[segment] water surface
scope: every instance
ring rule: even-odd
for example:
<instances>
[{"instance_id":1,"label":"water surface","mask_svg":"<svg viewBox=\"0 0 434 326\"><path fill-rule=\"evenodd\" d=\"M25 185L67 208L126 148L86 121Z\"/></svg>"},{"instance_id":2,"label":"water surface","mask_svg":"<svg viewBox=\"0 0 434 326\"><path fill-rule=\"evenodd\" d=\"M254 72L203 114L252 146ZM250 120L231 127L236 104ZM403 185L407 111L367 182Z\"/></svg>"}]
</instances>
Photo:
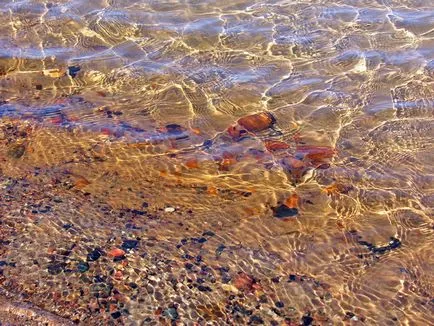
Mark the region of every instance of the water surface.
<instances>
[{"instance_id":1,"label":"water surface","mask_svg":"<svg viewBox=\"0 0 434 326\"><path fill-rule=\"evenodd\" d=\"M23 324L79 322L84 325L115 324L177 324L357 325L424 325L433 324L434 162L434 6L429 0L255 1L116 1L0 1L0 293L1 321Z\"/></svg>"}]
</instances>

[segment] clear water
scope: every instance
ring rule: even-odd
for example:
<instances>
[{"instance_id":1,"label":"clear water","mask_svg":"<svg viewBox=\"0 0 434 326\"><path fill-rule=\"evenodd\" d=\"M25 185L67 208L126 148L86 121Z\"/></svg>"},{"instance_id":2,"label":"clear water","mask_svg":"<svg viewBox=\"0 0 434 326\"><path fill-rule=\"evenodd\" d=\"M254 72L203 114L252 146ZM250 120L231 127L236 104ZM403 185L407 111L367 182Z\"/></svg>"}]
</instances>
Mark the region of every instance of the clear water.
<instances>
[{"instance_id":1,"label":"clear water","mask_svg":"<svg viewBox=\"0 0 434 326\"><path fill-rule=\"evenodd\" d=\"M40 323L98 325L187 324L350 325L433 325L434 162L434 3L424 0L246 1L10 1L0 0L0 322L24 325Z\"/></svg>"}]
</instances>

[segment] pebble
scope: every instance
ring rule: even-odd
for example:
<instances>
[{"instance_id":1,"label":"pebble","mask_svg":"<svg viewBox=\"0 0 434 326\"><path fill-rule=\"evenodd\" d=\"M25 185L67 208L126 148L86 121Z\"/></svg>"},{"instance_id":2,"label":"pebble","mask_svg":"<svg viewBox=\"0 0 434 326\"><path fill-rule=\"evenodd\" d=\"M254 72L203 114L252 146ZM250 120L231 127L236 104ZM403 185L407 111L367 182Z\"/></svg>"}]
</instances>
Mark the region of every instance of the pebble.
<instances>
[{"instance_id":1,"label":"pebble","mask_svg":"<svg viewBox=\"0 0 434 326\"><path fill-rule=\"evenodd\" d=\"M176 309L177 308L166 308L168 309L164 310L163 315L171 319L172 320L177 320L179 317L179 315Z\"/></svg>"},{"instance_id":2,"label":"pebble","mask_svg":"<svg viewBox=\"0 0 434 326\"><path fill-rule=\"evenodd\" d=\"M311 316L305 315L304 317L303 315L301 322L302 320L302 325L304 326L308 326L312 325L313 319Z\"/></svg>"},{"instance_id":3,"label":"pebble","mask_svg":"<svg viewBox=\"0 0 434 326\"><path fill-rule=\"evenodd\" d=\"M112 257L121 257L125 255L125 251L121 249L118 248L114 248L108 252L108 255Z\"/></svg>"},{"instance_id":4,"label":"pebble","mask_svg":"<svg viewBox=\"0 0 434 326\"><path fill-rule=\"evenodd\" d=\"M47 268L48 272L52 275L56 275L61 273L65 268L66 267L66 263L61 262L59 263L54 263L48 266Z\"/></svg>"},{"instance_id":5,"label":"pebble","mask_svg":"<svg viewBox=\"0 0 434 326\"><path fill-rule=\"evenodd\" d=\"M80 67L76 66L69 66L68 69L68 74L73 78L74 78L78 75L77 74L81 69Z\"/></svg>"},{"instance_id":6,"label":"pebble","mask_svg":"<svg viewBox=\"0 0 434 326\"><path fill-rule=\"evenodd\" d=\"M298 209L296 208L290 208L283 204L274 209L274 217L280 218L284 218L296 216L298 213Z\"/></svg>"},{"instance_id":7,"label":"pebble","mask_svg":"<svg viewBox=\"0 0 434 326\"><path fill-rule=\"evenodd\" d=\"M281 301L277 301L276 303L275 301L275 306L278 308L283 308L284 307L284 303Z\"/></svg>"},{"instance_id":8,"label":"pebble","mask_svg":"<svg viewBox=\"0 0 434 326\"><path fill-rule=\"evenodd\" d=\"M118 311L114 312L110 315L115 319L116 319L120 317L121 317L121 313Z\"/></svg>"},{"instance_id":9,"label":"pebble","mask_svg":"<svg viewBox=\"0 0 434 326\"><path fill-rule=\"evenodd\" d=\"M21 158L24 154L25 150L25 146L23 145L16 145L17 144L10 146L10 147L7 152L10 157L17 159Z\"/></svg>"},{"instance_id":10,"label":"pebble","mask_svg":"<svg viewBox=\"0 0 434 326\"><path fill-rule=\"evenodd\" d=\"M77 265L77 270L82 273L83 273L89 270L90 267L88 263L83 261L80 261Z\"/></svg>"},{"instance_id":11,"label":"pebble","mask_svg":"<svg viewBox=\"0 0 434 326\"><path fill-rule=\"evenodd\" d=\"M124 240L121 246L122 249L126 251L129 250L137 248L139 241L137 240L131 239L133 240Z\"/></svg>"},{"instance_id":12,"label":"pebble","mask_svg":"<svg viewBox=\"0 0 434 326\"><path fill-rule=\"evenodd\" d=\"M175 208L173 207L167 207L163 210L166 212L170 213L175 211Z\"/></svg>"},{"instance_id":13,"label":"pebble","mask_svg":"<svg viewBox=\"0 0 434 326\"><path fill-rule=\"evenodd\" d=\"M100 250L96 249L94 249L94 250L89 253L88 252L87 259L89 261L94 261L98 260L101 256L101 254Z\"/></svg>"}]
</instances>

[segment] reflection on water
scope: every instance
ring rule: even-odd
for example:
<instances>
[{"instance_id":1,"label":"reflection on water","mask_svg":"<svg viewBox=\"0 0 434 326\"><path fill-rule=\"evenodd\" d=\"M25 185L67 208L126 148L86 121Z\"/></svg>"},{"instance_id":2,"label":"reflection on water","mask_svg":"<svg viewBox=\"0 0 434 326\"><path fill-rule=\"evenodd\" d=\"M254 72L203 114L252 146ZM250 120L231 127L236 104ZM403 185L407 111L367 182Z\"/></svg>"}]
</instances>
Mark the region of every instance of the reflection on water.
<instances>
[{"instance_id":1,"label":"reflection on water","mask_svg":"<svg viewBox=\"0 0 434 326\"><path fill-rule=\"evenodd\" d=\"M0 320L17 324L51 323L112 324L222 324L313 325L332 324L427 325L433 323L434 162L434 6L427 0L258 1L250 0L224 1L82 1L0 1L0 272Z\"/></svg>"}]
</instances>

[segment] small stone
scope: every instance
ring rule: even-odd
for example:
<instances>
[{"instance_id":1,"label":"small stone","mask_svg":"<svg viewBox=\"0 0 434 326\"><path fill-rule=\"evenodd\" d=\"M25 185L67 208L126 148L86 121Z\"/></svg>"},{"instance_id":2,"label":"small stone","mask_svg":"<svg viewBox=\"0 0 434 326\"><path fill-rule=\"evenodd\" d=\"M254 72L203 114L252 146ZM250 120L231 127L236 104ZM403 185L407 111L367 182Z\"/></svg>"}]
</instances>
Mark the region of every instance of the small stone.
<instances>
[{"instance_id":1,"label":"small stone","mask_svg":"<svg viewBox=\"0 0 434 326\"><path fill-rule=\"evenodd\" d=\"M174 212L175 210L175 208L173 207L166 207L164 210L165 212L170 213Z\"/></svg>"},{"instance_id":2,"label":"small stone","mask_svg":"<svg viewBox=\"0 0 434 326\"><path fill-rule=\"evenodd\" d=\"M264 322L262 318L258 316L254 315L253 314L250 318L249 323L251 325L257 325L264 324Z\"/></svg>"},{"instance_id":3,"label":"small stone","mask_svg":"<svg viewBox=\"0 0 434 326\"><path fill-rule=\"evenodd\" d=\"M202 292L210 292L213 290L210 287L202 285L198 285L200 286L197 286L198 290Z\"/></svg>"},{"instance_id":4,"label":"small stone","mask_svg":"<svg viewBox=\"0 0 434 326\"><path fill-rule=\"evenodd\" d=\"M66 263L61 262L59 263L57 262L52 264L47 267L48 272L52 275L56 275L61 273L65 269L66 265Z\"/></svg>"},{"instance_id":5,"label":"small stone","mask_svg":"<svg viewBox=\"0 0 434 326\"><path fill-rule=\"evenodd\" d=\"M281 301L277 301L276 303L275 301L275 306L278 308L283 308L284 307L284 303Z\"/></svg>"},{"instance_id":6,"label":"small stone","mask_svg":"<svg viewBox=\"0 0 434 326\"><path fill-rule=\"evenodd\" d=\"M69 66L68 69L68 74L73 78L74 78L78 75L77 74L81 69L80 67L76 66Z\"/></svg>"},{"instance_id":7,"label":"small stone","mask_svg":"<svg viewBox=\"0 0 434 326\"><path fill-rule=\"evenodd\" d=\"M121 247L122 247L123 250L129 250L137 248L139 242L140 241L132 239L134 240L124 240Z\"/></svg>"},{"instance_id":8,"label":"small stone","mask_svg":"<svg viewBox=\"0 0 434 326\"><path fill-rule=\"evenodd\" d=\"M296 208L289 208L288 206L281 204L283 205L281 205L274 209L274 217L280 218L284 218L296 216L298 213L298 209Z\"/></svg>"},{"instance_id":9,"label":"small stone","mask_svg":"<svg viewBox=\"0 0 434 326\"><path fill-rule=\"evenodd\" d=\"M25 150L25 146L21 144L15 144L9 147L8 152L7 152L10 157L17 159L21 158L24 154Z\"/></svg>"},{"instance_id":10,"label":"small stone","mask_svg":"<svg viewBox=\"0 0 434 326\"><path fill-rule=\"evenodd\" d=\"M121 257L125 255L125 251L121 249L117 248L114 248L108 252L108 255L115 258L117 257Z\"/></svg>"},{"instance_id":11,"label":"small stone","mask_svg":"<svg viewBox=\"0 0 434 326\"><path fill-rule=\"evenodd\" d=\"M77 265L77 270L82 273L83 273L89 270L90 267L88 263L83 261L80 261Z\"/></svg>"},{"instance_id":12,"label":"small stone","mask_svg":"<svg viewBox=\"0 0 434 326\"><path fill-rule=\"evenodd\" d=\"M121 312L117 311L115 312L114 312L111 314L112 318L116 319L120 317L121 317Z\"/></svg>"},{"instance_id":13,"label":"small stone","mask_svg":"<svg viewBox=\"0 0 434 326\"><path fill-rule=\"evenodd\" d=\"M89 253L88 252L87 259L89 261L94 261L98 260L101 256L101 251L98 249L96 249L94 250Z\"/></svg>"},{"instance_id":14,"label":"small stone","mask_svg":"<svg viewBox=\"0 0 434 326\"><path fill-rule=\"evenodd\" d=\"M301 322L302 320L302 325L304 326L308 326L312 325L313 319L311 316L306 315L302 317Z\"/></svg>"},{"instance_id":15,"label":"small stone","mask_svg":"<svg viewBox=\"0 0 434 326\"><path fill-rule=\"evenodd\" d=\"M202 236L213 236L216 234L214 232L210 231L206 231L204 232L203 232Z\"/></svg>"},{"instance_id":16,"label":"small stone","mask_svg":"<svg viewBox=\"0 0 434 326\"><path fill-rule=\"evenodd\" d=\"M220 244L217 248L215 252L216 254L216 256L220 256L223 252L226 247L224 244Z\"/></svg>"},{"instance_id":17,"label":"small stone","mask_svg":"<svg viewBox=\"0 0 434 326\"><path fill-rule=\"evenodd\" d=\"M176 309L177 308L168 308L164 310L163 315L166 317L170 318L172 320L177 320L179 317L179 315Z\"/></svg>"}]
</instances>

